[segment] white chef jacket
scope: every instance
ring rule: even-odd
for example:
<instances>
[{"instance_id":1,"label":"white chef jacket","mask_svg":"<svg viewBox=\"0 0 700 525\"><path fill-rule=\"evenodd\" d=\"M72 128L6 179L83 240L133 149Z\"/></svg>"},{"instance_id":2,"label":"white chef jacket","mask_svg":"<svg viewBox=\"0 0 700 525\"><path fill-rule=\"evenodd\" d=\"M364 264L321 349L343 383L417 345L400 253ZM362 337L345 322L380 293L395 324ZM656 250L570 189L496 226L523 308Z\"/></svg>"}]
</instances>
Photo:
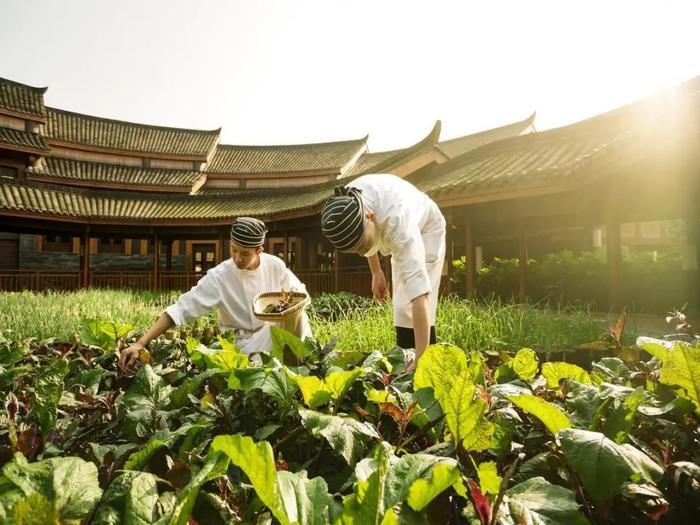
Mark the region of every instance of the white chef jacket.
<instances>
[{"instance_id":1,"label":"white chef jacket","mask_svg":"<svg viewBox=\"0 0 700 525\"><path fill-rule=\"evenodd\" d=\"M252 307L254 298L258 293L294 289L301 291L306 291L305 287L278 257L261 252L259 267L254 270L239 269L230 258L224 261L208 271L191 290L181 295L176 303L168 307L165 311L172 319L176 326L180 326L218 308L219 324L222 330L234 330L236 334L236 344L242 352L247 353L262 351L269 352L271 348L270 324L259 320L254 316ZM304 311L302 320L304 337L310 337L311 333L307 315Z\"/></svg>"},{"instance_id":2,"label":"white chef jacket","mask_svg":"<svg viewBox=\"0 0 700 525\"><path fill-rule=\"evenodd\" d=\"M435 324L439 288L445 256L445 240L446 222L437 204L413 185L397 176L388 174L372 174L359 177L346 186L360 188L365 206L375 214L379 237L379 252L383 255L391 255L393 288L394 326L412 328L412 314L411 301L424 294L429 293L429 313L431 326Z\"/></svg>"}]
</instances>

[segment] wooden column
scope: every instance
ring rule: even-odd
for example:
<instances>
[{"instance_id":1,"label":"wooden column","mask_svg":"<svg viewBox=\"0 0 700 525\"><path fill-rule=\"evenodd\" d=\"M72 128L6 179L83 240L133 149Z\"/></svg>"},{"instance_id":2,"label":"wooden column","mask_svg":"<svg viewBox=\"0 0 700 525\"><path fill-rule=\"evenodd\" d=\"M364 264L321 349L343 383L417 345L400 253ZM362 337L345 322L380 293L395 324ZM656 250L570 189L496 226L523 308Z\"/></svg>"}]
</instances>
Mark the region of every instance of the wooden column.
<instances>
[{"instance_id":1,"label":"wooden column","mask_svg":"<svg viewBox=\"0 0 700 525\"><path fill-rule=\"evenodd\" d=\"M336 249L334 251L334 291L337 293L340 289L340 282L341 252Z\"/></svg>"},{"instance_id":2,"label":"wooden column","mask_svg":"<svg viewBox=\"0 0 700 525\"><path fill-rule=\"evenodd\" d=\"M465 289L467 299L474 297L476 289L476 254L473 239L473 234L472 223L469 219L464 225L466 266L465 271Z\"/></svg>"},{"instance_id":3,"label":"wooden column","mask_svg":"<svg viewBox=\"0 0 700 525\"><path fill-rule=\"evenodd\" d=\"M81 237L80 253L81 275L82 288L88 288L90 283L89 270L90 254L89 231L87 228Z\"/></svg>"},{"instance_id":4,"label":"wooden column","mask_svg":"<svg viewBox=\"0 0 700 525\"><path fill-rule=\"evenodd\" d=\"M284 229L283 246L283 253L285 265L289 265L289 239L288 230Z\"/></svg>"},{"instance_id":5,"label":"wooden column","mask_svg":"<svg viewBox=\"0 0 700 525\"><path fill-rule=\"evenodd\" d=\"M622 250L620 224L619 220L616 216L612 215L609 219L606 226L607 232L607 256L608 278L608 310L612 312L618 312L621 307L621 299L620 295L621 285Z\"/></svg>"},{"instance_id":6,"label":"wooden column","mask_svg":"<svg viewBox=\"0 0 700 525\"><path fill-rule=\"evenodd\" d=\"M159 276L160 270L159 266L160 248L160 240L158 232L155 232L153 237L154 241L153 255L152 262L152 290L158 290L160 285L159 280Z\"/></svg>"},{"instance_id":7,"label":"wooden column","mask_svg":"<svg viewBox=\"0 0 700 525\"><path fill-rule=\"evenodd\" d=\"M526 230L524 228L520 230L518 240L519 265L518 280L518 301L522 303L526 302L527 294L527 263L528 259L527 236Z\"/></svg>"}]
</instances>

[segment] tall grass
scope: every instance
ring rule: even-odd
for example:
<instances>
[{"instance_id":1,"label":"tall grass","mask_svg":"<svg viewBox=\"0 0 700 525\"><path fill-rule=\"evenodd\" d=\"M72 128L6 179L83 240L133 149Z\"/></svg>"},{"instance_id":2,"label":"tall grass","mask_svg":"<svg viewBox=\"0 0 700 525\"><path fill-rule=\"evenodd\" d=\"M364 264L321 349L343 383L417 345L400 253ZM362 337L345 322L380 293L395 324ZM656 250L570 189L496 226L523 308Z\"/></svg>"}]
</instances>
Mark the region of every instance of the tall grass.
<instances>
[{"instance_id":1,"label":"tall grass","mask_svg":"<svg viewBox=\"0 0 700 525\"><path fill-rule=\"evenodd\" d=\"M0 329L10 329L20 338L34 337L40 339L55 337L60 340L69 340L79 329L81 320L87 318L100 318L132 324L136 330L143 330L150 326L168 305L178 297L176 293L156 293L113 290L82 290L70 293L58 292L35 293L31 292L0 292Z\"/></svg>"},{"instance_id":2,"label":"tall grass","mask_svg":"<svg viewBox=\"0 0 700 525\"><path fill-rule=\"evenodd\" d=\"M502 303L496 300L486 303L473 303L454 297L440 299L436 327L438 341L456 344L462 348L488 350L512 350L525 347L544 350L569 349L579 344L597 339L604 327L604 322L593 320L588 311L579 309L543 309L528 305ZM312 318L315 337L323 343L335 338L339 349L347 350L356 349L391 348L395 341L391 309L390 305L378 305L362 310L356 310L336 321L327 321L318 317Z\"/></svg>"},{"instance_id":3,"label":"tall grass","mask_svg":"<svg viewBox=\"0 0 700 525\"><path fill-rule=\"evenodd\" d=\"M596 339L604 326L583 310L547 310L525 305L518 305L495 302L479 304L452 297L442 299L438 308L437 331L439 340L470 349L510 350L524 347L547 350L571 348L578 344ZM138 331L143 331L149 327L167 306L177 299L178 293L155 293L113 290L84 290L71 293L0 293L0 329L12 329L17 337L45 339L51 337L67 341L79 330L81 319L94 317L129 323ZM341 314L337 320L330 321L312 313L312 327L315 338L322 343L335 339L340 350L358 350L387 349L394 346L395 338L390 305L376 304L367 308L357 309ZM199 324L211 322L205 318Z\"/></svg>"}]
</instances>

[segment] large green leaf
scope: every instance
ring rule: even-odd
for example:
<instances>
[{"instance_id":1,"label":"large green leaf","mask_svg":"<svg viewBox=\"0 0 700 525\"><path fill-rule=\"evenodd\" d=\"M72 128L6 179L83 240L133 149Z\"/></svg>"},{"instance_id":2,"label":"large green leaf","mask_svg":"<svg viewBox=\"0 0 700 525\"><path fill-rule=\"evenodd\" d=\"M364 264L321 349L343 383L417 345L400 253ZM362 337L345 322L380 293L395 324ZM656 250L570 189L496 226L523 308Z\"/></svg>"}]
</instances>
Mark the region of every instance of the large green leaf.
<instances>
[{"instance_id":1,"label":"large green leaf","mask_svg":"<svg viewBox=\"0 0 700 525\"><path fill-rule=\"evenodd\" d=\"M216 437L212 443L212 450L225 453L249 478L259 498L281 524L320 525L328 522L328 511L329 499L327 485L322 478L307 479L305 470L298 473L276 472L274 457L271 445L266 441L255 443L249 436L233 435L221 435Z\"/></svg>"},{"instance_id":2,"label":"large green leaf","mask_svg":"<svg viewBox=\"0 0 700 525\"><path fill-rule=\"evenodd\" d=\"M357 368L349 371L339 371L331 372L324 380L327 387L330 391L333 400L337 402L343 398L353 384L365 371L361 368Z\"/></svg>"},{"instance_id":3,"label":"large green leaf","mask_svg":"<svg viewBox=\"0 0 700 525\"><path fill-rule=\"evenodd\" d=\"M5 491L9 492L10 499L19 504L11 494L17 495L15 486L26 498L38 493L45 497L62 521L81 520L88 516L102 495L97 476L97 469L94 464L75 457L53 458L34 463L28 463L22 454L17 453L12 461L4 466L2 471L5 481L0 482L0 501L5 499ZM48 512L49 507L43 501L35 503L42 505L42 513ZM30 510L25 502L19 512L26 513ZM4 511L8 515L13 515L14 509L5 507ZM29 521L30 515L26 514L25 518Z\"/></svg>"},{"instance_id":4,"label":"large green leaf","mask_svg":"<svg viewBox=\"0 0 700 525\"><path fill-rule=\"evenodd\" d=\"M105 492L98 508L91 522L94 525L120 525L121 523L139 525L149 525L155 523L160 516L156 510L159 497L157 487L157 478L152 474L144 472L125 472L114 479Z\"/></svg>"},{"instance_id":5,"label":"large green leaf","mask_svg":"<svg viewBox=\"0 0 700 525\"><path fill-rule=\"evenodd\" d=\"M229 372L234 369L243 368L248 367L248 356L239 351L232 343L229 343L220 349L213 349L207 348L202 345L195 350L195 353L199 353L201 357L201 362L207 370L218 370L222 372Z\"/></svg>"},{"instance_id":6,"label":"large green leaf","mask_svg":"<svg viewBox=\"0 0 700 525\"><path fill-rule=\"evenodd\" d=\"M328 509L330 502L327 485L323 477L316 477L308 480L306 470L295 473L284 471L277 472L277 483L287 519L289 524L312 525L324 525L329 522Z\"/></svg>"},{"instance_id":7,"label":"large green leaf","mask_svg":"<svg viewBox=\"0 0 700 525\"><path fill-rule=\"evenodd\" d=\"M272 357L276 358L281 362L283 362L284 352L285 346L290 349L297 359L302 359L308 355L311 351L311 347L309 346L293 334L288 331L273 325L270 329L272 344L272 348L270 354Z\"/></svg>"},{"instance_id":8,"label":"large green leaf","mask_svg":"<svg viewBox=\"0 0 700 525\"><path fill-rule=\"evenodd\" d=\"M374 427L368 423L364 423L345 417L329 415L311 410L300 408L299 411L304 427L310 430L315 437L323 437L335 451L341 455L349 465L354 466L364 454L368 444L373 440L380 440L381 438Z\"/></svg>"},{"instance_id":9,"label":"large green leaf","mask_svg":"<svg viewBox=\"0 0 700 525\"><path fill-rule=\"evenodd\" d=\"M390 511L386 513L385 500L385 482L389 469L389 457L383 446L377 446L372 460L376 467L370 470L356 469L357 480L354 487L354 493L344 498L342 514L335 520L335 525L387 525L397 522Z\"/></svg>"},{"instance_id":10,"label":"large green leaf","mask_svg":"<svg viewBox=\"0 0 700 525\"><path fill-rule=\"evenodd\" d=\"M460 483L460 473L458 467L442 462L435 465L430 472L430 479L418 478L410 484L406 501L411 508L416 511L421 511L436 497L449 487Z\"/></svg>"},{"instance_id":11,"label":"large green leaf","mask_svg":"<svg viewBox=\"0 0 700 525\"><path fill-rule=\"evenodd\" d=\"M495 462L490 461L479 464L477 471L481 492L485 494L497 495L499 493L502 479L497 472L497 466Z\"/></svg>"},{"instance_id":12,"label":"large green leaf","mask_svg":"<svg viewBox=\"0 0 700 525\"><path fill-rule=\"evenodd\" d=\"M62 359L56 359L39 367L33 379L32 387L33 395L31 409L32 413L36 415L44 437L54 428L56 421L56 410L64 390L64 379L68 370L68 363Z\"/></svg>"},{"instance_id":13,"label":"large green leaf","mask_svg":"<svg viewBox=\"0 0 700 525\"><path fill-rule=\"evenodd\" d=\"M509 396L508 399L521 409L538 418L553 435L562 429L572 427L567 415L557 406L534 395L520 395L518 396Z\"/></svg>"},{"instance_id":14,"label":"large green leaf","mask_svg":"<svg viewBox=\"0 0 700 525\"><path fill-rule=\"evenodd\" d=\"M233 463L243 470L250 480L259 498L280 522L286 523L286 517L282 500L276 482L276 469L273 451L269 443L265 441L256 443L249 436L233 435L220 435L213 439L211 450L225 453Z\"/></svg>"},{"instance_id":15,"label":"large green leaf","mask_svg":"<svg viewBox=\"0 0 700 525\"><path fill-rule=\"evenodd\" d=\"M414 510L422 510L433 498L453 484L459 479L459 471L456 461L451 458L440 457L428 454L407 454L391 465L385 480L384 507L389 508L407 500Z\"/></svg>"},{"instance_id":16,"label":"large green leaf","mask_svg":"<svg viewBox=\"0 0 700 525\"><path fill-rule=\"evenodd\" d=\"M572 379L580 383L590 384L591 380L589 374L583 369L576 365L564 362L547 362L542 365L542 374L545 378L547 382L547 387L554 389L559 388L559 381L566 378Z\"/></svg>"},{"instance_id":17,"label":"large green leaf","mask_svg":"<svg viewBox=\"0 0 700 525\"><path fill-rule=\"evenodd\" d=\"M683 343L678 343L670 350L650 344L645 344L641 346L650 353L661 360L662 364L659 380L665 384L680 387L679 395L693 402L696 414L700 416L700 348L695 348Z\"/></svg>"},{"instance_id":18,"label":"large green leaf","mask_svg":"<svg viewBox=\"0 0 700 525\"><path fill-rule=\"evenodd\" d=\"M138 372L124 394L123 401L126 407L130 410L160 410L168 406L170 401L169 397L172 391L172 387L167 382L167 381L155 373L150 365L145 364Z\"/></svg>"},{"instance_id":19,"label":"large green leaf","mask_svg":"<svg viewBox=\"0 0 700 525\"><path fill-rule=\"evenodd\" d=\"M14 508L14 525L61 525L58 512L53 503L50 499L43 495L38 493L34 493L17 502Z\"/></svg>"},{"instance_id":20,"label":"large green leaf","mask_svg":"<svg viewBox=\"0 0 700 525\"><path fill-rule=\"evenodd\" d=\"M291 406L297 387L296 383L286 372L286 367L271 368L253 367L233 370L229 379L229 387L234 389L234 381L231 379L235 377L236 387L247 393L255 389L259 389L274 399L278 401L283 409L287 409Z\"/></svg>"},{"instance_id":21,"label":"large green leaf","mask_svg":"<svg viewBox=\"0 0 700 525\"><path fill-rule=\"evenodd\" d=\"M127 335L133 329L133 325L117 322L108 321L100 319L85 319L81 321L80 330L80 339L83 344L88 345L97 346L105 350L114 350L118 341Z\"/></svg>"},{"instance_id":22,"label":"large green leaf","mask_svg":"<svg viewBox=\"0 0 700 525\"><path fill-rule=\"evenodd\" d=\"M577 429L563 429L557 436L567 461L576 472L581 480L585 489L596 503L601 504L607 501L620 491L623 485L633 474L634 470L627 458L627 454L624 449L600 433Z\"/></svg>"},{"instance_id":23,"label":"large green leaf","mask_svg":"<svg viewBox=\"0 0 700 525\"><path fill-rule=\"evenodd\" d=\"M184 407L190 402L189 395L196 395L202 385L206 379L216 374L218 370L207 370L203 372L185 380L175 389L171 392L171 406L176 409Z\"/></svg>"},{"instance_id":24,"label":"large green leaf","mask_svg":"<svg viewBox=\"0 0 700 525\"><path fill-rule=\"evenodd\" d=\"M454 346L448 345L432 345L427 347L418 362L414 378L414 387L416 391L422 388L433 388L435 398L439 401L452 390L453 383L465 372L470 379L465 351Z\"/></svg>"},{"instance_id":25,"label":"large green leaf","mask_svg":"<svg viewBox=\"0 0 700 525\"><path fill-rule=\"evenodd\" d=\"M305 405L310 408L316 408L330 401L332 393L326 384L325 381L314 376L303 376L297 375L295 378L295 382L301 391Z\"/></svg>"},{"instance_id":26,"label":"large green leaf","mask_svg":"<svg viewBox=\"0 0 700 525\"><path fill-rule=\"evenodd\" d=\"M517 352L513 359L510 363L517 376L527 381L530 381L535 378L538 370L539 364L536 354L532 349L524 348Z\"/></svg>"},{"instance_id":27,"label":"large green leaf","mask_svg":"<svg viewBox=\"0 0 700 525\"><path fill-rule=\"evenodd\" d=\"M211 451L206 457L203 466L179 494L170 513L166 515L157 522L158 525L187 525L193 509L200 489L203 484L209 481L225 476L230 462L227 455L219 451L215 450L212 443Z\"/></svg>"},{"instance_id":28,"label":"large green leaf","mask_svg":"<svg viewBox=\"0 0 700 525\"><path fill-rule=\"evenodd\" d=\"M574 494L569 490L563 487L551 484L541 477L535 477L513 487L507 491L502 505L499 510L499 523L510 525L530 524L537 525L583 525L589 523L580 512Z\"/></svg>"},{"instance_id":29,"label":"large green leaf","mask_svg":"<svg viewBox=\"0 0 700 525\"><path fill-rule=\"evenodd\" d=\"M445 392L440 402L446 417L447 425L456 443L462 443L466 450L483 450L489 447L490 438L494 431L494 426L483 418L487 408L486 402L480 396L476 396L476 386L473 382L468 371L464 368L461 373L452 381L450 390Z\"/></svg>"}]
</instances>

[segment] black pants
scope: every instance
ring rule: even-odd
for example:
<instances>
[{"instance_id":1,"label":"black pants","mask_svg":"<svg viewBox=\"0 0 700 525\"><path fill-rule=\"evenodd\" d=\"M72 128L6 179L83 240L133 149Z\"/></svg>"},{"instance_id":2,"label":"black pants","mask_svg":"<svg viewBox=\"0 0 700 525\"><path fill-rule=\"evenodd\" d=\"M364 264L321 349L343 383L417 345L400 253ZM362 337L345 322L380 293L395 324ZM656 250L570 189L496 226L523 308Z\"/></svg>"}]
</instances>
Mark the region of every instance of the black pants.
<instances>
[{"instance_id":1,"label":"black pants","mask_svg":"<svg viewBox=\"0 0 700 525\"><path fill-rule=\"evenodd\" d=\"M396 345L405 349L415 348L415 337L413 328L395 327L396 331ZM430 326L429 344L436 344L436 337L435 326Z\"/></svg>"}]
</instances>

